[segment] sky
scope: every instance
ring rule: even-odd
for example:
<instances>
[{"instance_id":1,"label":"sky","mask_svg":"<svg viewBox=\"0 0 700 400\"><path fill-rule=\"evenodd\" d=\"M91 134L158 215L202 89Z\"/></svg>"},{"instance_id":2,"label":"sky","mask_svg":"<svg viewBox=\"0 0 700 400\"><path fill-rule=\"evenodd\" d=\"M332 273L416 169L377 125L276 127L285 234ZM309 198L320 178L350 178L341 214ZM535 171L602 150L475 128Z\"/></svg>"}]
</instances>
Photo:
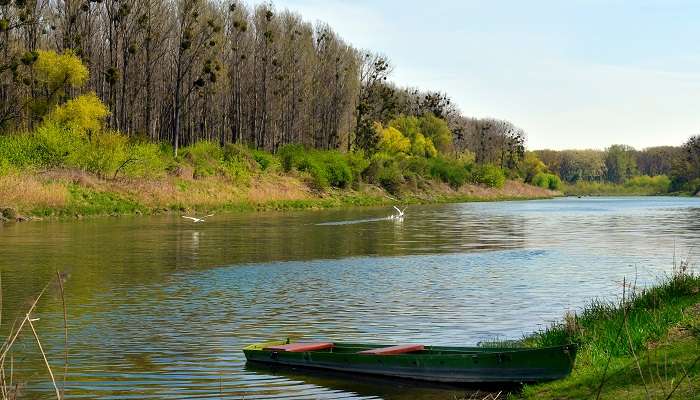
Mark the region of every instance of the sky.
<instances>
[{"instance_id":1,"label":"sky","mask_svg":"<svg viewBox=\"0 0 700 400\"><path fill-rule=\"evenodd\" d=\"M392 79L398 85L445 92L453 99L465 116L507 119L527 132L529 149L604 148L618 143L631 145L639 149L659 145L680 145L692 135L700 134L700 1L593 0L507 1L436 0L419 2L410 0L274 0L275 8L298 11L307 21L326 21L347 41L356 47L387 55L394 67Z\"/></svg>"}]
</instances>

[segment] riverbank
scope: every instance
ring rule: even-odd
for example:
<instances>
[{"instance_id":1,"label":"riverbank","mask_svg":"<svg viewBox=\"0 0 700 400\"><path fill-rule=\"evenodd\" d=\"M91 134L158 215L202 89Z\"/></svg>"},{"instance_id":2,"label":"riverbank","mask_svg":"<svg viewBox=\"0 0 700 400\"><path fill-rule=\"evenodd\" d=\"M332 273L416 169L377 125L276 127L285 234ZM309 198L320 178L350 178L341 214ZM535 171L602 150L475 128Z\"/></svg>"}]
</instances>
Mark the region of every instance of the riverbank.
<instances>
[{"instance_id":1,"label":"riverbank","mask_svg":"<svg viewBox=\"0 0 700 400\"><path fill-rule=\"evenodd\" d=\"M341 189L335 188L317 189L308 183L303 175L295 173L264 173L253 176L245 182L234 182L223 176L210 176L201 178L170 176L154 179L121 178L103 179L94 174L68 169L56 169L39 172L10 173L0 176L0 209L12 209L15 214L6 216L13 219L25 217L36 218L110 216L175 212L207 213L212 212L248 212L273 210L321 209L339 207L479 201L488 201L550 198L560 194L516 181L507 181L501 189L467 183L456 189L442 182L425 181L418 185L403 185L398 193L391 194L377 185L359 184L355 188Z\"/></svg>"},{"instance_id":2,"label":"riverbank","mask_svg":"<svg viewBox=\"0 0 700 400\"><path fill-rule=\"evenodd\" d=\"M671 399L687 399L700 397L700 276L689 274L687 263L680 266L680 271L655 288L635 292L632 286L627 287L624 301L616 304L595 301L578 316L568 315L562 323L526 339L528 345L546 346L573 342L580 346L574 370L570 377L547 384L528 386L515 398L530 399Z\"/></svg>"}]
</instances>

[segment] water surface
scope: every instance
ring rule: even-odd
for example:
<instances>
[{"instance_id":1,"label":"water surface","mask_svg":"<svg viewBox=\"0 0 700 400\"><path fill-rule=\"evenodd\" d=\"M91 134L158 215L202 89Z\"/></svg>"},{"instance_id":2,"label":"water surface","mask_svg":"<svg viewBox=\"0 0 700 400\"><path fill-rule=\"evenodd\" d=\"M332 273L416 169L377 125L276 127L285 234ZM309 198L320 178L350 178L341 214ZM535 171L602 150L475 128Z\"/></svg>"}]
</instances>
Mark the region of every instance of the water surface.
<instances>
[{"instance_id":1,"label":"water surface","mask_svg":"<svg viewBox=\"0 0 700 400\"><path fill-rule=\"evenodd\" d=\"M464 389L327 375L310 377L298 372L246 367L241 347L257 341L290 337L377 342L407 342L448 345L468 345L495 338L518 338L560 318L567 310L577 310L595 297L611 299L620 294L623 277L645 286L672 270L674 255L685 256L700 240L700 198L587 198L513 202L411 206L403 222L385 219L394 209L384 208L215 216L203 224L194 224L176 216L106 218L77 221L20 224L0 227L0 243L4 328L59 269L64 274L70 326L70 365L67 391L70 398L111 399L144 398L327 398L450 399L464 395ZM39 306L37 327L60 381L62 374L62 314L57 286L51 285ZM29 335L14 349L17 378L26 383L24 398L51 398L52 388Z\"/></svg>"}]
</instances>

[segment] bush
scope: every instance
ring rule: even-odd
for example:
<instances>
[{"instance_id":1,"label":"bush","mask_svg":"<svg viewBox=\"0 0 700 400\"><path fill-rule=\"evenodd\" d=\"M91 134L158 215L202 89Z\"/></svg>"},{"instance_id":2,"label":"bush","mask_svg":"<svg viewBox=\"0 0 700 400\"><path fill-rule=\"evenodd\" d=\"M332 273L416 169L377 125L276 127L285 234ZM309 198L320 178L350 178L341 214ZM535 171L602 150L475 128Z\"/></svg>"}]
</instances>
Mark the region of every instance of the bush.
<instances>
[{"instance_id":1,"label":"bush","mask_svg":"<svg viewBox=\"0 0 700 400\"><path fill-rule=\"evenodd\" d=\"M280 158L282 167L285 172L289 172L296 167L305 156L306 155L306 151L302 145L298 144L291 144L281 147L278 151L278 155Z\"/></svg>"},{"instance_id":2,"label":"bush","mask_svg":"<svg viewBox=\"0 0 700 400\"><path fill-rule=\"evenodd\" d=\"M430 160L429 164L430 166L430 175L435 178L439 179L443 182L447 183L455 189L457 189L466 183L469 175L465 166L458 162L441 158L435 158Z\"/></svg>"},{"instance_id":3,"label":"bush","mask_svg":"<svg viewBox=\"0 0 700 400\"><path fill-rule=\"evenodd\" d=\"M532 185L551 190L557 190L561 189L562 183L559 177L556 175L548 173L540 172L533 177L531 181Z\"/></svg>"},{"instance_id":4,"label":"bush","mask_svg":"<svg viewBox=\"0 0 700 400\"><path fill-rule=\"evenodd\" d=\"M95 93L89 93L68 101L63 105L56 107L45 119L45 123L49 125L54 124L70 129L74 130L76 134L80 134L90 131L100 131L103 126L104 118L109 115L109 111L102 101L97 97Z\"/></svg>"},{"instance_id":5,"label":"bush","mask_svg":"<svg viewBox=\"0 0 700 400\"><path fill-rule=\"evenodd\" d=\"M395 163L392 163L387 166L380 169L377 178L377 182L385 189L389 192L393 194L398 194L400 191L401 184L404 183L404 177L401 171Z\"/></svg>"},{"instance_id":6,"label":"bush","mask_svg":"<svg viewBox=\"0 0 700 400\"><path fill-rule=\"evenodd\" d=\"M83 142L73 152L69 153L66 159L66 164L72 166L94 173L104 177L114 174L128 158L128 142L126 137L116 132L104 132L95 134L87 141Z\"/></svg>"},{"instance_id":7,"label":"bush","mask_svg":"<svg viewBox=\"0 0 700 400\"><path fill-rule=\"evenodd\" d=\"M181 153L182 158L191 164L194 168L194 177L203 177L215 175L218 172L224 157L222 148L217 143L210 141L201 141L183 149Z\"/></svg>"},{"instance_id":8,"label":"bush","mask_svg":"<svg viewBox=\"0 0 700 400\"><path fill-rule=\"evenodd\" d=\"M671 181L669 177L662 175L652 177L644 175L646 176L638 176L630 178L624 185L630 188L645 188L658 194L665 193L669 193L671 186Z\"/></svg>"},{"instance_id":9,"label":"bush","mask_svg":"<svg viewBox=\"0 0 700 400\"><path fill-rule=\"evenodd\" d=\"M485 165L480 165L475 168L472 178L475 183L483 184L490 187L501 188L505 185L506 177L504 170L492 164L483 164Z\"/></svg>"},{"instance_id":10,"label":"bush","mask_svg":"<svg viewBox=\"0 0 700 400\"><path fill-rule=\"evenodd\" d=\"M23 168L42 165L42 158L38 152L37 146L37 142L33 136L21 134L22 135L0 136L0 164L4 165L8 170L11 165L18 168Z\"/></svg>"},{"instance_id":11,"label":"bush","mask_svg":"<svg viewBox=\"0 0 700 400\"><path fill-rule=\"evenodd\" d=\"M120 166L124 174L131 177L157 178L165 174L167 163L167 157L159 144L142 142L134 143L128 146L129 161L125 160L126 164Z\"/></svg>"},{"instance_id":12,"label":"bush","mask_svg":"<svg viewBox=\"0 0 700 400\"><path fill-rule=\"evenodd\" d=\"M66 163L72 154L79 150L84 144L86 138L82 137L81 133L55 123L45 123L38 127L33 136L35 146L33 149L34 164L46 167L62 166Z\"/></svg>"},{"instance_id":13,"label":"bush","mask_svg":"<svg viewBox=\"0 0 700 400\"><path fill-rule=\"evenodd\" d=\"M346 155L353 179L353 183L358 183L363 175L370 164L370 161L365 157L364 153L360 152L353 152Z\"/></svg>"},{"instance_id":14,"label":"bush","mask_svg":"<svg viewBox=\"0 0 700 400\"><path fill-rule=\"evenodd\" d=\"M301 145L288 145L281 148L278 153L280 157L283 169L288 172L294 169L299 171L308 173L313 179L313 185L320 189L324 189L330 186L341 188L345 188L352 184L355 177L348 157L337 151L328 151L306 150ZM362 163L356 157L354 163ZM356 164L355 167L361 167L361 165Z\"/></svg>"}]
</instances>

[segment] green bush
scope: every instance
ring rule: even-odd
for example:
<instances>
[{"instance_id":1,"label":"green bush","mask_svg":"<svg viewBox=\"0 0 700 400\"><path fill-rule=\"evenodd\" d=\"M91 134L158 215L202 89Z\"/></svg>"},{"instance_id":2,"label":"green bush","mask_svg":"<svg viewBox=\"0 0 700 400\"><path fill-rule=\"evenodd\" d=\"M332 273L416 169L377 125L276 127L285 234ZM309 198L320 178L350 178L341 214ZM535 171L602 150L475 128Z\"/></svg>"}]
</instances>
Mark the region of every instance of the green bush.
<instances>
[{"instance_id":1,"label":"green bush","mask_svg":"<svg viewBox=\"0 0 700 400\"><path fill-rule=\"evenodd\" d=\"M252 154L253 158L261 170L266 171L274 165L275 161L275 157L271 154L267 152L260 150L252 150Z\"/></svg>"},{"instance_id":2,"label":"green bush","mask_svg":"<svg viewBox=\"0 0 700 400\"><path fill-rule=\"evenodd\" d=\"M168 156L162 150L162 146L158 144L145 142L137 142L129 145L128 150L129 156L124 165L120 166L124 174L131 177L155 178L165 175Z\"/></svg>"},{"instance_id":3,"label":"green bush","mask_svg":"<svg viewBox=\"0 0 700 400\"><path fill-rule=\"evenodd\" d=\"M353 152L346 155L353 179L353 183L359 183L363 175L370 164L370 162L365 156L363 152Z\"/></svg>"},{"instance_id":4,"label":"green bush","mask_svg":"<svg viewBox=\"0 0 700 400\"><path fill-rule=\"evenodd\" d=\"M671 179L665 175L661 175L652 177L644 175L646 176L638 176L630 178L624 185L630 188L645 188L650 191L656 192L658 194L664 193L668 193L671 187Z\"/></svg>"},{"instance_id":5,"label":"green bush","mask_svg":"<svg viewBox=\"0 0 700 400\"><path fill-rule=\"evenodd\" d=\"M62 126L58 124L48 123L44 123L34 131L34 138L36 146L33 150L36 164L46 167L51 167L64 165L73 153L83 146L86 139L71 129Z\"/></svg>"},{"instance_id":6,"label":"green bush","mask_svg":"<svg viewBox=\"0 0 700 400\"><path fill-rule=\"evenodd\" d=\"M282 167L285 172L289 172L297 166L300 162L306 155L306 151L302 145L298 144L289 144L291 145L286 145L280 148L277 153L280 158Z\"/></svg>"},{"instance_id":7,"label":"green bush","mask_svg":"<svg viewBox=\"0 0 700 400\"><path fill-rule=\"evenodd\" d=\"M447 183L452 187L456 189L464 185L467 181L470 175L464 165L453 160L449 160L439 157L431 159L429 160L430 175L434 178L440 179L443 182Z\"/></svg>"},{"instance_id":8,"label":"green bush","mask_svg":"<svg viewBox=\"0 0 700 400\"><path fill-rule=\"evenodd\" d=\"M473 173L472 178L475 183L483 184L490 187L501 188L505 185L506 177L505 172L501 168L496 166L492 164L483 164L485 165L480 165L475 168Z\"/></svg>"},{"instance_id":9,"label":"green bush","mask_svg":"<svg viewBox=\"0 0 700 400\"><path fill-rule=\"evenodd\" d=\"M295 169L301 172L306 172L312 177L314 186L320 189L324 189L330 186L341 188L345 188L352 184L355 177L348 156L336 151L327 151L307 150L299 145L288 145L281 148L278 153L284 170L289 171ZM353 160L357 163L360 160ZM355 167L360 166L356 164Z\"/></svg>"},{"instance_id":10,"label":"green bush","mask_svg":"<svg viewBox=\"0 0 700 400\"><path fill-rule=\"evenodd\" d=\"M387 166L383 168L381 168L376 179L379 184L385 189L389 192L393 194L399 194L401 186L405 181L402 172L395 163L392 163Z\"/></svg>"},{"instance_id":11,"label":"green bush","mask_svg":"<svg viewBox=\"0 0 700 400\"><path fill-rule=\"evenodd\" d=\"M93 134L89 141L82 141L73 151L69 153L66 159L66 165L77 167L90 172L106 177L113 175L123 164L128 158L128 140L125 136L115 132L102 132L104 133Z\"/></svg>"},{"instance_id":12,"label":"green bush","mask_svg":"<svg viewBox=\"0 0 700 400\"><path fill-rule=\"evenodd\" d=\"M21 134L23 135L0 136L0 163L8 167L13 166L19 168L23 168L35 166L41 166L42 160L37 151L37 142L33 136Z\"/></svg>"},{"instance_id":13,"label":"green bush","mask_svg":"<svg viewBox=\"0 0 700 400\"><path fill-rule=\"evenodd\" d=\"M553 190L557 190L561 189L562 183L559 177L556 175L548 173L540 172L533 177L531 183L536 186L547 189Z\"/></svg>"},{"instance_id":14,"label":"green bush","mask_svg":"<svg viewBox=\"0 0 700 400\"><path fill-rule=\"evenodd\" d=\"M429 172L431 165L430 161L424 157L414 156L405 158L401 164L401 169L412 173L418 177L425 177L429 175Z\"/></svg>"},{"instance_id":15,"label":"green bush","mask_svg":"<svg viewBox=\"0 0 700 400\"><path fill-rule=\"evenodd\" d=\"M223 149L216 143L211 141L200 141L190 146L183 148L180 156L194 167L194 177L203 177L215 175L218 172L224 157Z\"/></svg>"}]
</instances>

